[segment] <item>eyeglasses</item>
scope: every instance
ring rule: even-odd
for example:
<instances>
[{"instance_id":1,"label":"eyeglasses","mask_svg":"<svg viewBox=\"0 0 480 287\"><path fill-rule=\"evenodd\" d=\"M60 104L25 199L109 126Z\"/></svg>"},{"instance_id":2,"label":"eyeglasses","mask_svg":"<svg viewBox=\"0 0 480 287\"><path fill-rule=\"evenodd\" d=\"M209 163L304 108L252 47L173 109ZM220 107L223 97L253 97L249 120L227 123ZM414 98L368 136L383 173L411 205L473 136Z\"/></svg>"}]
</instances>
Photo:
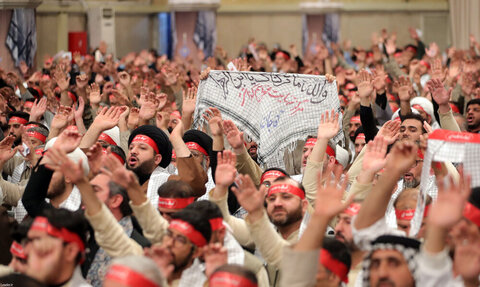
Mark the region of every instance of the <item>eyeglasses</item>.
<instances>
[{"instance_id":1,"label":"eyeglasses","mask_svg":"<svg viewBox=\"0 0 480 287\"><path fill-rule=\"evenodd\" d=\"M423 160L416 160L415 163L414 167L416 167L420 164L418 163L423 163Z\"/></svg>"},{"instance_id":2,"label":"eyeglasses","mask_svg":"<svg viewBox=\"0 0 480 287\"><path fill-rule=\"evenodd\" d=\"M183 246L187 244L189 242L187 238L183 236L179 235L175 235L169 230L168 229L165 235L164 234L164 239L168 238L172 240L174 245L177 243L181 246Z\"/></svg>"}]
</instances>

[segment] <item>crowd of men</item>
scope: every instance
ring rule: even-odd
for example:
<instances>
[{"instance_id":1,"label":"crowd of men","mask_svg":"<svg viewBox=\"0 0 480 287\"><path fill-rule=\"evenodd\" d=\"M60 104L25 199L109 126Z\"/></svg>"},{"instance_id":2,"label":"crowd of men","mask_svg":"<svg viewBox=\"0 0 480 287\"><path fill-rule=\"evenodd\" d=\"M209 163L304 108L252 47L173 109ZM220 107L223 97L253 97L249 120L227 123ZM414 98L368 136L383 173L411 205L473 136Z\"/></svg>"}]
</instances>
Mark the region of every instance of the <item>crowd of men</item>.
<instances>
[{"instance_id":1,"label":"crowd of men","mask_svg":"<svg viewBox=\"0 0 480 287\"><path fill-rule=\"evenodd\" d=\"M235 60L218 47L214 56L171 60L152 51L133 52L118 60L107 54L104 45L91 55L74 54L72 59L46 57L41 70L33 70L22 63L18 71L0 71L0 138L0 165L2 169L0 180L1 225L0 248L0 282L12 286L195 286L227 287L247 286L480 286L480 191L471 185L473 174L465 174L462 162L434 162L428 176L429 182L423 184L421 175L430 134L439 129L468 133L480 133L480 46L472 36L470 50L459 50L452 47L442 52L435 43L424 44L414 29L410 29L411 44L401 47L396 44L396 34L385 31L373 35L371 46L365 49L348 44L326 46L319 44L301 56L295 47L270 49L263 43L252 41ZM249 139L214 106L203 115L208 126L192 130L199 81L207 79L210 70L225 70L230 62L236 70L325 75L330 83L336 82L343 117L335 111L322 113L317 133L303 140L296 151L285 151L286 167L261 167L257 161L257 144ZM419 232L410 232L420 192L428 195ZM342 127L346 140L342 147L331 142Z\"/></svg>"}]
</instances>

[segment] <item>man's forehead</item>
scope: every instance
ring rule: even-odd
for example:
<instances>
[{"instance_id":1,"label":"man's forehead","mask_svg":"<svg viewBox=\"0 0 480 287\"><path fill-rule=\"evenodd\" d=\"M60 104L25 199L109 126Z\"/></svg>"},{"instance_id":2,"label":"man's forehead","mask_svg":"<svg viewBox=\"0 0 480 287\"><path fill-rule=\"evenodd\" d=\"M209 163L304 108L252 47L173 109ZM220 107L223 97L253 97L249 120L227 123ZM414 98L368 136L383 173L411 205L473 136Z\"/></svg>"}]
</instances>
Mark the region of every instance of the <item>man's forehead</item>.
<instances>
[{"instance_id":1,"label":"man's forehead","mask_svg":"<svg viewBox=\"0 0 480 287\"><path fill-rule=\"evenodd\" d=\"M414 119L405 119L401 124L401 126L409 127L412 126L417 127L421 127L422 124L418 120Z\"/></svg>"},{"instance_id":2,"label":"man's forehead","mask_svg":"<svg viewBox=\"0 0 480 287\"><path fill-rule=\"evenodd\" d=\"M404 258L402 254L399 251L391 249L379 249L381 250L377 250L372 253L372 259L385 259L392 258L392 257L400 260L404 260Z\"/></svg>"},{"instance_id":3,"label":"man's forehead","mask_svg":"<svg viewBox=\"0 0 480 287\"><path fill-rule=\"evenodd\" d=\"M467 109L471 109L480 108L480 104L470 104Z\"/></svg>"}]
</instances>

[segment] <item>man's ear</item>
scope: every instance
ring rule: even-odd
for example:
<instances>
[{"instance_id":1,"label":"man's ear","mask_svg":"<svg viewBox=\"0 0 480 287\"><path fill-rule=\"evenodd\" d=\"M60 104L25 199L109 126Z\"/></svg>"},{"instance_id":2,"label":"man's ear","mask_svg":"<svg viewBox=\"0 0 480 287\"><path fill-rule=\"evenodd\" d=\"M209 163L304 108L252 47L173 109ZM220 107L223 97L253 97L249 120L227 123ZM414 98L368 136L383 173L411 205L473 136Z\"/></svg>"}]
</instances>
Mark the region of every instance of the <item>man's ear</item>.
<instances>
[{"instance_id":1,"label":"man's ear","mask_svg":"<svg viewBox=\"0 0 480 287\"><path fill-rule=\"evenodd\" d=\"M226 228L227 227L223 226L221 228L216 231L218 236L217 237L218 241L223 245L223 241L225 237L226 233Z\"/></svg>"},{"instance_id":2,"label":"man's ear","mask_svg":"<svg viewBox=\"0 0 480 287\"><path fill-rule=\"evenodd\" d=\"M302 213L305 214L308 208L308 206L309 204L307 199L303 199L301 203L302 207Z\"/></svg>"},{"instance_id":3,"label":"man's ear","mask_svg":"<svg viewBox=\"0 0 480 287\"><path fill-rule=\"evenodd\" d=\"M70 243L66 245L64 249L64 256L63 256L67 262L75 262L76 259L79 253L81 252L79 246L75 243Z\"/></svg>"},{"instance_id":4,"label":"man's ear","mask_svg":"<svg viewBox=\"0 0 480 287\"><path fill-rule=\"evenodd\" d=\"M332 272L328 272L329 276L328 274L328 279L331 283L332 281L332 286L342 286L340 285L341 281L340 277Z\"/></svg>"},{"instance_id":5,"label":"man's ear","mask_svg":"<svg viewBox=\"0 0 480 287\"><path fill-rule=\"evenodd\" d=\"M195 250L192 256L192 258L197 258L202 256L204 252L202 251L204 250L203 247L201 247L195 246Z\"/></svg>"},{"instance_id":6,"label":"man's ear","mask_svg":"<svg viewBox=\"0 0 480 287\"><path fill-rule=\"evenodd\" d=\"M154 156L154 161L156 165L159 165L162 160L162 155L158 153Z\"/></svg>"},{"instance_id":7,"label":"man's ear","mask_svg":"<svg viewBox=\"0 0 480 287\"><path fill-rule=\"evenodd\" d=\"M119 208L123 201L123 197L119 194L117 194L109 198L109 207L112 208Z\"/></svg>"}]
</instances>

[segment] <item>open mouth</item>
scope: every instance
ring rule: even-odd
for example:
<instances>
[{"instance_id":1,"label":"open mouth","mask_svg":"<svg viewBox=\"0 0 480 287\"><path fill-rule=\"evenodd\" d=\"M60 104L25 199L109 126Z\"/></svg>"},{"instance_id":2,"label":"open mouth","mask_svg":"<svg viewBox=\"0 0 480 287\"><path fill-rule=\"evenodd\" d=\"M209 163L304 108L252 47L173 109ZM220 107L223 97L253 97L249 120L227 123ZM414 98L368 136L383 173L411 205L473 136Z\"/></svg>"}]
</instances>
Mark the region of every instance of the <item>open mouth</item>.
<instances>
[{"instance_id":1,"label":"open mouth","mask_svg":"<svg viewBox=\"0 0 480 287\"><path fill-rule=\"evenodd\" d=\"M413 178L414 178L412 173L408 173L404 174L404 180L409 181L413 180Z\"/></svg>"},{"instance_id":2,"label":"open mouth","mask_svg":"<svg viewBox=\"0 0 480 287\"><path fill-rule=\"evenodd\" d=\"M137 158L132 156L128 161L128 165L130 166L134 166L137 162L138 164L138 160Z\"/></svg>"}]
</instances>

